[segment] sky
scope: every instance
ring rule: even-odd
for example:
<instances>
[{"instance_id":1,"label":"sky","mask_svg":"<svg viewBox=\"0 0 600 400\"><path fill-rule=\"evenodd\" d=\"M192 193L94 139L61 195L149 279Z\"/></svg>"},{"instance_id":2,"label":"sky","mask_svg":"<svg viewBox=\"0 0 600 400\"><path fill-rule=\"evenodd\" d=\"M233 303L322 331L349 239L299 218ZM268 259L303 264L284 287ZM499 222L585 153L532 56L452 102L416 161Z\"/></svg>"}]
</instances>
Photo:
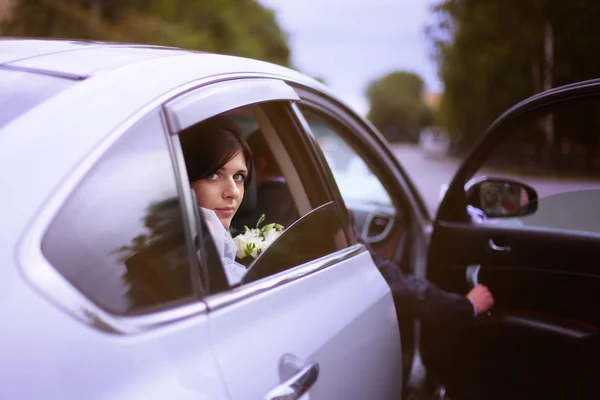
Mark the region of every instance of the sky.
<instances>
[{"instance_id":1,"label":"sky","mask_svg":"<svg viewBox=\"0 0 600 400\"><path fill-rule=\"evenodd\" d=\"M293 67L308 75L323 78L328 86L363 116L369 109L364 93L369 82L395 70L405 70L417 73L424 79L428 91L439 92L442 86L438 78L435 63L430 59L431 47L425 35L425 28L433 19L430 7L435 0L258 0L263 4L275 11L277 21L287 34L292 53Z\"/></svg>"}]
</instances>

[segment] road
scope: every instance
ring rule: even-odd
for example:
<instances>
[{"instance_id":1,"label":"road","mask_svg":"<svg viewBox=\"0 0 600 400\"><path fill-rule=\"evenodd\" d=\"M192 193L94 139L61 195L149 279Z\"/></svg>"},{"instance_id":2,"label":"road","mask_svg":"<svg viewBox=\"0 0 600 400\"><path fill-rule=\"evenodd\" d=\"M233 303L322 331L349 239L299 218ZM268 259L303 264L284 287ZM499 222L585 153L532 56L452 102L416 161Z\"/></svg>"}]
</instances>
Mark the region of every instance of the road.
<instances>
[{"instance_id":1,"label":"road","mask_svg":"<svg viewBox=\"0 0 600 400\"><path fill-rule=\"evenodd\" d=\"M392 145L393 151L417 188L421 194L433 217L437 208L440 189L443 184L448 184L456 172L459 165L456 160L448 158L429 158L424 156L419 150L418 146L410 145Z\"/></svg>"},{"instance_id":2,"label":"road","mask_svg":"<svg viewBox=\"0 0 600 400\"><path fill-rule=\"evenodd\" d=\"M392 145L393 151L421 194L433 217L437 208L441 185L448 184L458 169L459 162L451 158L437 158L425 157L419 150L418 146L410 145ZM580 180L570 180L551 178L535 178L523 176L511 175L510 177L528 184L535 188L540 198L559 193L570 192L592 189L600 190L600 181ZM482 170L482 174L490 176L508 176L504 174L499 174L489 170Z\"/></svg>"}]
</instances>

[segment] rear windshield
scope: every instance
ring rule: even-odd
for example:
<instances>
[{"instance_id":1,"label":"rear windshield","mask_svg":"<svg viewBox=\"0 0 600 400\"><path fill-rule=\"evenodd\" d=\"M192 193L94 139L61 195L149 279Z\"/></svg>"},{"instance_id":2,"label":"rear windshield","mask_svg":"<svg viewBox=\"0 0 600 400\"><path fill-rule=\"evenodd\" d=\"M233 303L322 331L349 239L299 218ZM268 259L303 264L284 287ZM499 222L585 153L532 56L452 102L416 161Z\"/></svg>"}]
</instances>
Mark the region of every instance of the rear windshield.
<instances>
[{"instance_id":1,"label":"rear windshield","mask_svg":"<svg viewBox=\"0 0 600 400\"><path fill-rule=\"evenodd\" d=\"M1 128L15 119L53 96L69 87L78 81L47 75L21 71L0 69L0 128Z\"/></svg>"}]
</instances>

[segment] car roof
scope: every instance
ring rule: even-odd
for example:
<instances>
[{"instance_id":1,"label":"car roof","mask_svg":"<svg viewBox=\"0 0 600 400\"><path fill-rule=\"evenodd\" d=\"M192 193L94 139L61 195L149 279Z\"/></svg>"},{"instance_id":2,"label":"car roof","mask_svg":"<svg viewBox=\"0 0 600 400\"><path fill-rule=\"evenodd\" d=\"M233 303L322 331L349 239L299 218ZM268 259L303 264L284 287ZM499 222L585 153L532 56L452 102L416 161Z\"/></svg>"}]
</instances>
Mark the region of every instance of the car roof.
<instances>
[{"instance_id":1,"label":"car roof","mask_svg":"<svg viewBox=\"0 0 600 400\"><path fill-rule=\"evenodd\" d=\"M51 75L77 80L86 80L91 77L105 76L108 71L128 70L133 80L146 86L148 79L164 79L166 73L170 77L182 74L178 82L172 85L181 85L192 80L230 74L257 75L267 75L297 82L328 95L342 104L345 103L320 82L298 71L279 65L254 59L163 46L83 40L11 38L0 38L0 69L18 70Z\"/></svg>"},{"instance_id":2,"label":"car roof","mask_svg":"<svg viewBox=\"0 0 600 400\"><path fill-rule=\"evenodd\" d=\"M43 73L61 75L75 79L84 79L101 71L105 71L136 62L161 57L195 52L176 48L135 44L77 40L39 39L4 38L0 40L0 68L31 70Z\"/></svg>"},{"instance_id":3,"label":"car roof","mask_svg":"<svg viewBox=\"0 0 600 400\"><path fill-rule=\"evenodd\" d=\"M196 64L197 77L215 75L215 68L222 73L249 73L266 74L296 81L318 90L340 101L327 86L318 81L295 70L279 65L254 59L171 47L129 43L93 41L89 40L8 38L0 38L0 69L12 69L59 76L71 79L82 80L134 64L139 66L161 60L170 60L167 64L160 63L164 69L166 64L171 71L179 71L184 63Z\"/></svg>"}]
</instances>

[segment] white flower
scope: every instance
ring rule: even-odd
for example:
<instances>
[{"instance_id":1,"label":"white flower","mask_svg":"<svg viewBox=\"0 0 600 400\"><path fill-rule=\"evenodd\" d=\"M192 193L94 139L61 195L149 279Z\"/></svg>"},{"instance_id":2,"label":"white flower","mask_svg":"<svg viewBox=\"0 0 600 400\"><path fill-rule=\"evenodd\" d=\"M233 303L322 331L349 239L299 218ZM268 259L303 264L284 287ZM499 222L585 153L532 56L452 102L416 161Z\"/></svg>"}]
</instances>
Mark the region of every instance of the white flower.
<instances>
[{"instance_id":1,"label":"white flower","mask_svg":"<svg viewBox=\"0 0 600 400\"><path fill-rule=\"evenodd\" d=\"M236 256L240 259L250 255L255 259L262 247L261 243L263 240L260 236L260 231L257 229L253 229L247 231L243 234L237 236L233 239L237 249Z\"/></svg>"},{"instance_id":2,"label":"white flower","mask_svg":"<svg viewBox=\"0 0 600 400\"><path fill-rule=\"evenodd\" d=\"M259 225L264 221L264 215L262 215L257 224L257 227L252 229L245 227L246 231L233 239L237 249L236 256L241 259L250 256L255 258L279 237L285 228L278 224L273 223L265 226L259 229Z\"/></svg>"},{"instance_id":3,"label":"white flower","mask_svg":"<svg viewBox=\"0 0 600 400\"><path fill-rule=\"evenodd\" d=\"M264 232L264 236L265 248L267 247L281 235L281 233L275 229L271 229Z\"/></svg>"},{"instance_id":4,"label":"white flower","mask_svg":"<svg viewBox=\"0 0 600 400\"><path fill-rule=\"evenodd\" d=\"M244 234L243 234L236 236L233 240L236 246L237 251L236 252L236 257L241 259L245 257L245 255L246 255L244 250L249 243L251 242L251 239L248 234L250 232L248 231Z\"/></svg>"}]
</instances>

